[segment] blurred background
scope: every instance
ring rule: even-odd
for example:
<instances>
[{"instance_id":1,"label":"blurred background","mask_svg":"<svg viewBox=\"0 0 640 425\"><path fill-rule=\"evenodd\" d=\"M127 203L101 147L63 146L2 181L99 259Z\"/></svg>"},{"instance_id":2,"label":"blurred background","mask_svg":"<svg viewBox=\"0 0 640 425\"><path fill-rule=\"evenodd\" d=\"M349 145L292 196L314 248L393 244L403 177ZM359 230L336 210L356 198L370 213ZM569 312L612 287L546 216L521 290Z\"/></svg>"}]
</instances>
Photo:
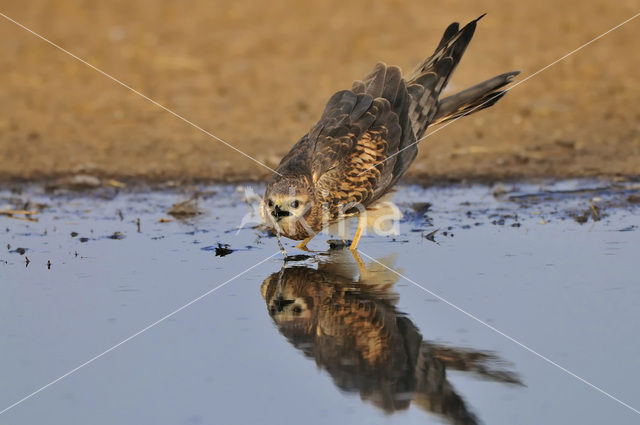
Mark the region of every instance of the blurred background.
<instances>
[{"instance_id":1,"label":"blurred background","mask_svg":"<svg viewBox=\"0 0 640 425\"><path fill-rule=\"evenodd\" d=\"M315 123L331 94L367 74L378 60L401 66L406 72L433 51L445 27L453 21L465 23L487 11L449 87L456 91L505 71L522 70L521 80L640 11L640 0L538 1L529 3L493 0L471 1L344 1L304 2L278 0L268 2L246 1L88 1L1 0L0 11L273 168L285 152ZM57 178L79 173L121 179L170 180L263 180L270 172L5 19L0 18L0 180ZM420 154L406 179L423 182L531 177L624 176L640 175L640 56L638 52L640 17L512 90L496 107L458 121L420 143Z\"/></svg>"}]
</instances>

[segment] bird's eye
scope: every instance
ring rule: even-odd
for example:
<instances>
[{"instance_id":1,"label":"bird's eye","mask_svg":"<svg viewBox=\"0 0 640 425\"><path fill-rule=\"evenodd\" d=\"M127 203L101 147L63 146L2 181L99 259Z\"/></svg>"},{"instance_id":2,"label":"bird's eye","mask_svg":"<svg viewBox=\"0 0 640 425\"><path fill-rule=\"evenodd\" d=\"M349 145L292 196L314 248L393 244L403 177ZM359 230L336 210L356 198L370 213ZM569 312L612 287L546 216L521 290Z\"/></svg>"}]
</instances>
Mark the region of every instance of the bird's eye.
<instances>
[{"instance_id":1,"label":"bird's eye","mask_svg":"<svg viewBox=\"0 0 640 425\"><path fill-rule=\"evenodd\" d=\"M268 201L268 205L269 207L273 207L273 202L270 198Z\"/></svg>"},{"instance_id":2,"label":"bird's eye","mask_svg":"<svg viewBox=\"0 0 640 425\"><path fill-rule=\"evenodd\" d=\"M302 308L298 306L296 306L293 308L293 312L297 314L300 314L302 312Z\"/></svg>"},{"instance_id":3,"label":"bird's eye","mask_svg":"<svg viewBox=\"0 0 640 425\"><path fill-rule=\"evenodd\" d=\"M295 200L290 204L293 209L294 207L294 209L299 207L299 201L297 200Z\"/></svg>"}]
</instances>

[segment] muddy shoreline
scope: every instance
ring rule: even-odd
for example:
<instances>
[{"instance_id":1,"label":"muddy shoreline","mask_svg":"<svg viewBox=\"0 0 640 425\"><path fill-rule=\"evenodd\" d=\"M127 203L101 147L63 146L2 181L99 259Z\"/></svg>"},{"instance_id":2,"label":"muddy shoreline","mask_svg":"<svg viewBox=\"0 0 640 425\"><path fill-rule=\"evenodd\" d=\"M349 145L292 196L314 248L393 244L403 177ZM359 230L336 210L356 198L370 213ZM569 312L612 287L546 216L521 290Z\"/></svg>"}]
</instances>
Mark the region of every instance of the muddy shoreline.
<instances>
[{"instance_id":1,"label":"muddy shoreline","mask_svg":"<svg viewBox=\"0 0 640 425\"><path fill-rule=\"evenodd\" d=\"M426 193L442 193L468 190L485 192L488 197L480 202L490 206L489 210L485 206L476 210L471 206L478 204L478 200L461 199L459 217L487 214L490 209L495 209L490 217L497 217L507 210L513 210L515 217L530 215L533 210L547 209L563 220L568 219L580 224L599 221L615 210L636 211L640 204L640 179L539 179L535 180L511 180L484 182L441 182L430 184L399 184L394 188L393 199L409 217L429 209L439 200L422 197ZM156 181L101 179L80 174L76 180L68 179L28 182L24 181L0 184L0 218L38 222L39 215L51 213L51 206L83 199L98 202L110 202L118 198L168 196L174 200L162 207L167 220L191 220L204 213L200 206L213 202L226 203L240 212L249 207L255 210L264 190L264 182L242 181L221 183L172 181Z\"/></svg>"},{"instance_id":2,"label":"muddy shoreline","mask_svg":"<svg viewBox=\"0 0 640 425\"><path fill-rule=\"evenodd\" d=\"M126 192L139 192L164 190L168 189L182 191L188 191L197 186L224 185L256 185L265 184L270 176L265 176L261 178L247 178L243 176L230 176L219 179L213 179L186 177L177 177L173 178L144 176L134 177L126 177L114 175L88 174L66 174L55 176L41 176L33 178L13 177L0 178L0 189L19 190L26 187L39 187L49 192L54 192L61 189L73 192L93 191L107 188L112 188ZM421 176L409 175L400 180L397 186L409 186L416 185L424 188L433 187L437 188L452 185L486 185L490 187L500 184L542 184L566 180L589 180L607 182L612 184L640 182L640 176L634 175L582 175L561 177L544 175L527 176L513 175L488 175L471 176Z\"/></svg>"}]
</instances>

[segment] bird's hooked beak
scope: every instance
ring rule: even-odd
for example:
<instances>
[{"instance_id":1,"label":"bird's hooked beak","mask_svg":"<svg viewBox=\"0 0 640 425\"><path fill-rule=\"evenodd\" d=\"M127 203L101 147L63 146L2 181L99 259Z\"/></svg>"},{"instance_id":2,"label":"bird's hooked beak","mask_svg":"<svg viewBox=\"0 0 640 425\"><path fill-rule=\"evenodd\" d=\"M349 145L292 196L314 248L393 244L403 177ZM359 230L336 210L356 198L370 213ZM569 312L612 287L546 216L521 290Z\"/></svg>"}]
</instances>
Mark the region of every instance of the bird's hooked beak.
<instances>
[{"instance_id":1,"label":"bird's hooked beak","mask_svg":"<svg viewBox=\"0 0 640 425\"><path fill-rule=\"evenodd\" d=\"M288 211L284 210L282 210L278 204L275 204L273 211L272 210L271 215L278 221L283 217L289 216L292 214Z\"/></svg>"}]
</instances>

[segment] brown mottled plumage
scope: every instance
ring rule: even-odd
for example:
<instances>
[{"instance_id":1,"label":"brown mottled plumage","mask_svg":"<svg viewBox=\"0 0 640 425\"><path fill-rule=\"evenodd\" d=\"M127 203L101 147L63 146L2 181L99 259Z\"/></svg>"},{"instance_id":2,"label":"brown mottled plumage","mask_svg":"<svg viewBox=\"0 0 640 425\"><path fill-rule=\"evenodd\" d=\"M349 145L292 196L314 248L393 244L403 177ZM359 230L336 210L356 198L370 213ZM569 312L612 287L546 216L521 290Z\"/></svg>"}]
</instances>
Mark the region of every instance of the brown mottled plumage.
<instances>
[{"instance_id":1,"label":"brown mottled plumage","mask_svg":"<svg viewBox=\"0 0 640 425\"><path fill-rule=\"evenodd\" d=\"M494 104L506 92L498 90L509 82L519 72L511 72L493 78L440 101L439 96L460 60L475 31L478 18L460 29L458 23L451 24L446 30L435 52L404 78L399 68L379 63L362 81L355 81L351 90L339 91L331 97L319 121L290 151L281 161L265 192L261 213L274 231L294 240L305 240L300 247L328 224L369 207L386 194L406 171L417 155L417 142L423 135L429 125L466 115Z\"/></svg>"},{"instance_id":2,"label":"brown mottled plumage","mask_svg":"<svg viewBox=\"0 0 640 425\"><path fill-rule=\"evenodd\" d=\"M336 385L343 391L359 393L362 398L389 413L406 409L412 404L426 411L440 414L452 424L476 424L477 420L463 399L448 380L446 370L467 371L488 380L520 385L520 381L514 373L500 367L501 361L489 352L446 346L434 342L424 341L419 331L409 318L395 309L398 297L392 289L397 276L376 265L367 267L356 281L347 268L349 264L335 264L336 255L332 257L333 263L320 263L317 269L299 266L289 267L268 277L261 286L261 292L270 315L281 333L320 368L328 372Z\"/></svg>"}]
</instances>

